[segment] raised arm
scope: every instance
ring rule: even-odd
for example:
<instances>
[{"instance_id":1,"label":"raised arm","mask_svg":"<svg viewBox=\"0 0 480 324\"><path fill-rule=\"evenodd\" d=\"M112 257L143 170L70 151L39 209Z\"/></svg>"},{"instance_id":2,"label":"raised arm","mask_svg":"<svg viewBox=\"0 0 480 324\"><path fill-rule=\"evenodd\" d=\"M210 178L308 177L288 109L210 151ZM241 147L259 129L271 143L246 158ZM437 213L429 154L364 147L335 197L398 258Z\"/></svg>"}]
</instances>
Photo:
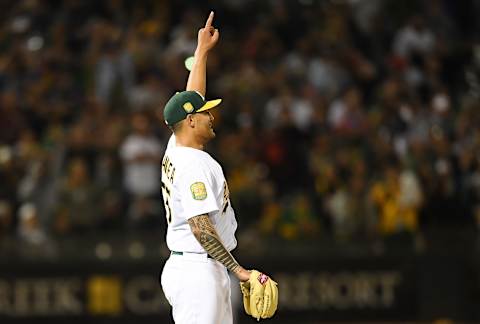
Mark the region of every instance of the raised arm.
<instances>
[{"instance_id":1,"label":"raised arm","mask_svg":"<svg viewBox=\"0 0 480 324\"><path fill-rule=\"evenodd\" d=\"M194 62L188 78L186 89L188 91L197 91L205 97L206 91L206 70L208 53L216 44L219 38L219 31L212 26L214 14L212 10L207 20L204 27L199 30L197 46L194 55Z\"/></svg>"},{"instance_id":2,"label":"raised arm","mask_svg":"<svg viewBox=\"0 0 480 324\"><path fill-rule=\"evenodd\" d=\"M251 273L239 265L239 264L228 250L224 246L219 236L210 220L208 215L204 214L190 218L188 222L195 237L198 241L211 257L222 263L225 267L237 276L240 281L247 281Z\"/></svg>"}]
</instances>

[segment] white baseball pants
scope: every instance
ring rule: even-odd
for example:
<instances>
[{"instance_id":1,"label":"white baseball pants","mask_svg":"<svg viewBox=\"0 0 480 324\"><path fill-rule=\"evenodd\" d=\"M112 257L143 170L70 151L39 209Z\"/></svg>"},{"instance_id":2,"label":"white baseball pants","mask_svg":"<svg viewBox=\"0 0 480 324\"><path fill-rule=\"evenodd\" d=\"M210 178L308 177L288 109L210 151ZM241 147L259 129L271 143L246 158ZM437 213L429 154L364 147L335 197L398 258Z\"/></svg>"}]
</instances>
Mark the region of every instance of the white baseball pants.
<instances>
[{"instance_id":1,"label":"white baseball pants","mask_svg":"<svg viewBox=\"0 0 480 324\"><path fill-rule=\"evenodd\" d=\"M161 285L166 298L172 307L172 312L174 320L176 324L233 324L231 300L231 292L230 279L226 268L219 262L213 259L207 257L207 254L183 253L183 255L171 255L166 262L161 275Z\"/></svg>"}]
</instances>

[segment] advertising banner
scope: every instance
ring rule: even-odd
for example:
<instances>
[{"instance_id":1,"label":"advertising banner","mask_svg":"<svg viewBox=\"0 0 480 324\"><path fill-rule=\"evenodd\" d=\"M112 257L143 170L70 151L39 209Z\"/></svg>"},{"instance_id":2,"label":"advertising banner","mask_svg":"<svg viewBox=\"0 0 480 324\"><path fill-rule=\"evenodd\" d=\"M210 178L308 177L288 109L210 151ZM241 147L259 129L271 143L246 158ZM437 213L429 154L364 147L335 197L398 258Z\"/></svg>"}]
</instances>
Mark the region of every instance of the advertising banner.
<instances>
[{"instance_id":1,"label":"advertising banner","mask_svg":"<svg viewBox=\"0 0 480 324\"><path fill-rule=\"evenodd\" d=\"M30 265L2 265L0 269L0 323L117 323L120 318L122 323L134 323L141 319L143 323L171 323L169 306L158 283L158 277L164 260L151 263L124 263L72 264L50 263ZM287 262L262 260L263 267L279 284L280 295L278 317L287 320L307 321L316 319L335 320L394 320L414 318L417 312L417 297L415 263L410 260L389 260L373 258L360 259L318 260ZM242 308L237 305L237 309L241 312Z\"/></svg>"}]
</instances>

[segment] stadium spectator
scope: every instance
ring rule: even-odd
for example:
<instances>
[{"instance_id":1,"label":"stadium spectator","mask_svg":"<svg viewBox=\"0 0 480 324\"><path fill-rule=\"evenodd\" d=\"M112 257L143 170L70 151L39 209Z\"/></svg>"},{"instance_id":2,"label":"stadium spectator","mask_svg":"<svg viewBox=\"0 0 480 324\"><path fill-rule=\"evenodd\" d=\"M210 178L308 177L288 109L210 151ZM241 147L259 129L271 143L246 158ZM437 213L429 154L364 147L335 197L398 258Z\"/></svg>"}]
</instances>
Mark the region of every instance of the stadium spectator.
<instances>
[{"instance_id":1,"label":"stadium spectator","mask_svg":"<svg viewBox=\"0 0 480 324\"><path fill-rule=\"evenodd\" d=\"M120 155L122 159L124 172L124 187L127 192L129 221L136 223L144 223L146 218L152 221L159 216L158 212L160 209L157 205L159 204L160 186L162 144L152 132L150 121L145 113L139 112L133 114L131 123L132 127L130 134L126 137L120 148Z\"/></svg>"},{"instance_id":2,"label":"stadium spectator","mask_svg":"<svg viewBox=\"0 0 480 324\"><path fill-rule=\"evenodd\" d=\"M38 217L38 213L36 208L33 204L27 203L21 206L18 211L18 226L17 233L19 240L19 245L18 250L21 256L26 258L45 257L53 257L55 254L55 247L54 243L47 234L41 225Z\"/></svg>"},{"instance_id":3,"label":"stadium spectator","mask_svg":"<svg viewBox=\"0 0 480 324\"><path fill-rule=\"evenodd\" d=\"M95 185L89 173L88 166L86 160L79 158L75 158L69 162L68 168L68 172L65 178L60 181L58 192L58 201L54 210L55 214L55 221L54 226L60 226L56 229L63 233L82 234L94 231L99 221L101 195L102 193L99 187Z\"/></svg>"}]
</instances>

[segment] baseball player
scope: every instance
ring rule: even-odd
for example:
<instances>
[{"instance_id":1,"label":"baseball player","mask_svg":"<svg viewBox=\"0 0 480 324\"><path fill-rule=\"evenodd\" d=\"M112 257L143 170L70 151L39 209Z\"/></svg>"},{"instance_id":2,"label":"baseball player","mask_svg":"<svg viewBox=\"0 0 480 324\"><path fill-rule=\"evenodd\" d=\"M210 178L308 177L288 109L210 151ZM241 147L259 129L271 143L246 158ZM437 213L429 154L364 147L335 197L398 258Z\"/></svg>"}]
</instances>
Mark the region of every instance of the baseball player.
<instances>
[{"instance_id":1,"label":"baseball player","mask_svg":"<svg viewBox=\"0 0 480 324\"><path fill-rule=\"evenodd\" d=\"M204 149L206 143L214 138L213 117L209 110L220 104L221 99L205 101L207 53L214 47L219 38L219 32L212 25L214 15L211 11L204 27L199 30L197 47L194 55L195 60L188 78L186 90L175 94L167 103L164 109L164 120L173 133L169 141L162 163L162 190L168 226L166 238L171 254L163 269L161 277L161 286L168 301L171 305L174 321L178 324L229 324L233 322L232 315L230 282L227 270L231 271L242 282L248 282L253 274L241 266L230 253L236 246L235 231L237 227L234 211L230 203L228 186L222 168ZM258 277L259 282L268 281L268 276Z\"/></svg>"}]
</instances>

